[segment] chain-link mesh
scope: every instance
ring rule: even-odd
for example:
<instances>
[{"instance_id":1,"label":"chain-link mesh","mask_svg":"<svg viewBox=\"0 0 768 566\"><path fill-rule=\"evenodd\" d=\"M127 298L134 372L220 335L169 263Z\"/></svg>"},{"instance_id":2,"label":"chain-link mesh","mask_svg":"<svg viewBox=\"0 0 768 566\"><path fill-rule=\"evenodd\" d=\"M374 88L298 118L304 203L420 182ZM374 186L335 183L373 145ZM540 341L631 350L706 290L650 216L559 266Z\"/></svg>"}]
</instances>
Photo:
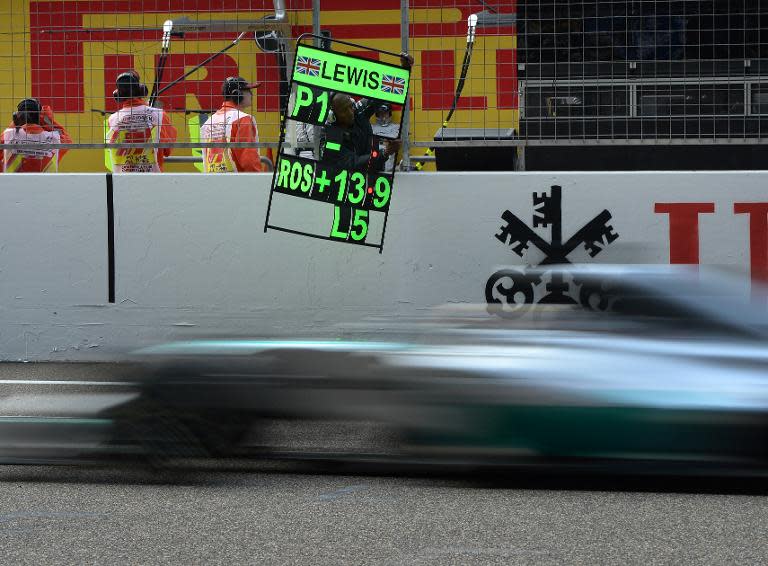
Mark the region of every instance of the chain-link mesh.
<instances>
[{"instance_id":1,"label":"chain-link mesh","mask_svg":"<svg viewBox=\"0 0 768 566\"><path fill-rule=\"evenodd\" d=\"M520 38L521 137L529 144L605 143L760 143L768 130L764 117L768 109L765 80L768 34L762 31L768 23L768 4L759 0L719 1L712 0L567 2L540 0L520 2L518 9Z\"/></svg>"},{"instance_id":2,"label":"chain-link mesh","mask_svg":"<svg viewBox=\"0 0 768 566\"><path fill-rule=\"evenodd\" d=\"M251 111L258 124L262 154L277 143L288 69L297 35L320 28L335 38L389 51L400 52L407 29L407 48L415 56L408 125L411 163L430 163L432 148L449 146L559 146L593 144L659 144L764 143L768 102L766 27L768 4L759 0L605 1L601 2L538 0L382 0L376 3L334 0L173 0L9 0L0 6L0 110L9 122L19 100L31 95L52 108L54 118L69 132L76 147L62 161L61 171L103 171L105 117L119 107L112 96L118 74L134 68L151 92L161 62L164 25L173 22L160 90L190 71L189 76L161 92L156 101L168 114L177 134L172 153L178 162L167 164L167 171L194 171L193 163L178 163L179 157L195 161L196 125L221 105L221 83L230 74L261 82Z\"/></svg>"},{"instance_id":3,"label":"chain-link mesh","mask_svg":"<svg viewBox=\"0 0 768 566\"><path fill-rule=\"evenodd\" d=\"M10 0L0 13L5 84L0 85L0 109L9 121L18 101L31 95L52 108L54 119L66 129L77 149L62 159L62 171L104 171L105 119L120 107L113 97L116 77L131 69L137 71L149 94L157 91L155 106L164 109L176 131L175 143L160 143L174 148L173 157L186 156L188 162L196 159L191 148L198 147L196 126L222 105L222 84L227 77L239 75L253 82L261 82L250 110L258 123L260 144L265 154L278 138L281 83L279 46L275 36L279 32L289 46L292 35L312 30L311 1L290 2L283 18L276 18L275 4L270 0L129 0L118 2L103 0ZM165 170L194 171L192 164L170 163ZM163 39L168 39L166 55L163 49Z\"/></svg>"},{"instance_id":4,"label":"chain-link mesh","mask_svg":"<svg viewBox=\"0 0 768 566\"><path fill-rule=\"evenodd\" d=\"M446 3L441 7L425 10L411 1L409 46L417 61L412 88L415 110L411 119L411 131L414 145L430 147L471 143L507 143L515 138L518 127L518 88L516 0L497 0L484 2L465 0ZM439 25L432 23L437 18Z\"/></svg>"},{"instance_id":5,"label":"chain-link mesh","mask_svg":"<svg viewBox=\"0 0 768 566\"><path fill-rule=\"evenodd\" d=\"M515 58L514 1L484 2L465 0L414 0L404 11L399 0L385 0L374 5L347 0L324 1L314 5L311 0L123 0L9 0L0 11L4 79L0 80L0 111L9 119L20 99L32 96L51 107L55 119L70 135L78 151L71 151L62 162L61 171L103 171L105 118L119 107L112 96L118 74L134 68L150 92L162 61L163 25L170 21L173 25L160 88L157 105L168 113L177 132L174 147L173 155L194 158L190 149L196 145L195 124L221 105L220 86L225 77L236 74L261 83L252 111L259 126L260 144L263 148L277 143L284 84L278 43L287 51L284 63L290 66L295 37L313 29L313 23L336 38L396 52L402 50L402 29L408 29L410 50L415 53L416 65L411 88L410 140L425 146L435 138L452 106L467 44L467 18L474 13L481 14L474 53L466 71L467 80L450 126L479 129L480 138L487 137L485 130L514 128L517 120L517 90ZM255 43L253 33L257 28L267 33L264 17L275 18L277 8L285 7L284 25L274 26L284 41L276 42L274 37L265 37ZM172 163L165 170L193 170L191 164ZM202 63L200 68L168 89L170 83ZM226 52L206 62L207 58L229 47ZM246 34L235 45L231 45L245 30ZM395 108L395 121L402 110Z\"/></svg>"}]
</instances>

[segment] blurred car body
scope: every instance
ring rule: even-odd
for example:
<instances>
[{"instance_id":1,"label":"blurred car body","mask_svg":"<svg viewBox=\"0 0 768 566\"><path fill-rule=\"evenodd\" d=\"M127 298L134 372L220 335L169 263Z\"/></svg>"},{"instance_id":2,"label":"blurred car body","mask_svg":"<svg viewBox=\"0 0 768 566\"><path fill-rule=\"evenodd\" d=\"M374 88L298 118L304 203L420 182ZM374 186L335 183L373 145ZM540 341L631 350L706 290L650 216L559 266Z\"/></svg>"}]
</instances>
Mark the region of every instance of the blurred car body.
<instances>
[{"instance_id":1,"label":"blurred car body","mask_svg":"<svg viewBox=\"0 0 768 566\"><path fill-rule=\"evenodd\" d=\"M688 269L596 266L547 267L547 274L569 279L579 295L573 304L456 306L438 311L426 319L392 321L388 329L379 321L374 325L379 340L199 340L159 345L137 353L144 367L133 396L100 409L93 418L112 424L101 446L132 447L159 462L191 457L278 457L517 467L564 466L622 471L695 472L726 469L740 473L763 473L768 467L768 386L765 301L754 293L744 295L743 280ZM364 325L350 333L363 335Z\"/></svg>"}]
</instances>

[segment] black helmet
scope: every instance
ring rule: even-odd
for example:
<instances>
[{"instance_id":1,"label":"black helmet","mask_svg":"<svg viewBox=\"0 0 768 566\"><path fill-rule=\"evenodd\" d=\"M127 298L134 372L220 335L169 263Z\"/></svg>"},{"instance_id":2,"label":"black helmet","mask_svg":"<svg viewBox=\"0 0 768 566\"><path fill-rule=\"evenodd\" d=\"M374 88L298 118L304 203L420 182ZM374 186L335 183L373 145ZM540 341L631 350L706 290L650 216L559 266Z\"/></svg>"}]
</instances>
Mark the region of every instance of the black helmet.
<instances>
[{"instance_id":1,"label":"black helmet","mask_svg":"<svg viewBox=\"0 0 768 566\"><path fill-rule=\"evenodd\" d=\"M13 115L13 123L18 127L25 124L40 124L40 115L42 111L42 106L39 100L35 98L25 98L20 101L17 106L17 111Z\"/></svg>"},{"instance_id":2,"label":"black helmet","mask_svg":"<svg viewBox=\"0 0 768 566\"><path fill-rule=\"evenodd\" d=\"M135 98L146 97L148 94L148 90L145 84L141 83L139 74L135 70L132 70L121 73L116 79L116 88L113 92L113 96L117 101Z\"/></svg>"},{"instance_id":3,"label":"black helmet","mask_svg":"<svg viewBox=\"0 0 768 566\"><path fill-rule=\"evenodd\" d=\"M38 113L42 111L42 106L39 100L35 98L25 98L18 103L17 108L17 112L38 112Z\"/></svg>"}]
</instances>

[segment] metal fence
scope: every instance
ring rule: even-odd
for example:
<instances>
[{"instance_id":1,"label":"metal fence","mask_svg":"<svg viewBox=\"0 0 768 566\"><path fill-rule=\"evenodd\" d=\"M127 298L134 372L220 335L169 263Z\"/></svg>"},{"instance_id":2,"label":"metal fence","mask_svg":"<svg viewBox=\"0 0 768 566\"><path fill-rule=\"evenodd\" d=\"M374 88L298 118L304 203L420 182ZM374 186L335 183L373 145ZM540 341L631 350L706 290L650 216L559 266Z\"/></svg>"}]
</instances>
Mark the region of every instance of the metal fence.
<instances>
[{"instance_id":1,"label":"metal fence","mask_svg":"<svg viewBox=\"0 0 768 566\"><path fill-rule=\"evenodd\" d=\"M238 75L263 84L256 94L252 111L259 125L261 147L265 149L276 142L279 122L281 80L278 50L274 40L277 34L289 43L292 32L311 31L311 5L308 1L283 10L284 3L265 0L130 0L118 3L102 0L14 0L0 15L3 27L2 60L9 66L4 76L8 82L0 87L2 110L9 119L19 99L32 95L52 108L56 120L66 129L73 141L70 153L62 162L62 170L89 171L104 170L105 120L120 107L113 97L116 76L132 68L138 72L149 93L159 93L155 103L165 111L177 133L175 143L142 144L173 148L176 161L196 161L192 148L200 148L194 124L201 122L222 104L221 87L226 76ZM193 170L191 164L176 164L176 170Z\"/></svg>"},{"instance_id":2,"label":"metal fence","mask_svg":"<svg viewBox=\"0 0 768 566\"><path fill-rule=\"evenodd\" d=\"M264 152L277 143L281 108L285 101L286 68L290 68L295 40L301 33L325 31L335 38L390 51L409 50L415 57L407 138L418 153L431 144L455 105L450 127L475 129L482 140L492 130L515 131L517 119L515 0L480 2L473 0L384 0L373 5L349 0L320 1L302 0L142 0L11 0L0 8L0 52L5 72L0 80L0 111L10 118L19 100L33 95L52 108L55 118L73 138L72 150L62 163L62 170L96 171L103 168L105 118L118 107L112 96L115 78L123 71L135 68L151 92L160 68L164 69L158 88L157 104L167 112L178 134L175 142L158 144L173 147L175 156L194 161L192 149L199 146L189 122L203 119L221 104L220 87L225 77L236 74L261 83L253 108ZM472 59L461 65L467 49L468 18L472 14L479 14ZM163 55L164 25L171 21L167 55ZM461 97L455 97L463 68L465 80ZM176 170L192 170L190 163L176 166ZM199 66L183 80L171 82ZM395 120L403 109L395 108ZM226 48L227 52L207 60Z\"/></svg>"},{"instance_id":3,"label":"metal fence","mask_svg":"<svg viewBox=\"0 0 768 566\"><path fill-rule=\"evenodd\" d=\"M428 148L481 146L490 147L646 144L764 144L768 134L768 3L758 0L587 1L559 0L382 0L376 4L344 0L10 0L0 5L0 109L9 119L19 100L32 95L53 108L54 116L73 137L74 146L62 164L62 171L103 171L104 118L118 107L112 96L116 75L128 69L137 69L150 92L162 66L157 104L167 111L177 134L173 155L183 161L194 161L193 148L198 148L194 125L221 105L221 82L230 74L261 82L252 111L259 126L260 144L266 155L278 140L280 115L296 37L302 33L325 31L335 38L390 51L409 50L415 58L408 109L395 108L395 119L407 111L405 164L433 160ZM167 169L194 171L192 163L176 163ZM163 56L164 30L168 49Z\"/></svg>"},{"instance_id":4,"label":"metal fence","mask_svg":"<svg viewBox=\"0 0 768 566\"><path fill-rule=\"evenodd\" d=\"M691 144L714 143L764 143L768 129L768 82L768 4L757 0L726 1L700 0L577 2L545 1L521 2L518 8L520 41L521 138L528 144L609 143L664 143Z\"/></svg>"}]
</instances>

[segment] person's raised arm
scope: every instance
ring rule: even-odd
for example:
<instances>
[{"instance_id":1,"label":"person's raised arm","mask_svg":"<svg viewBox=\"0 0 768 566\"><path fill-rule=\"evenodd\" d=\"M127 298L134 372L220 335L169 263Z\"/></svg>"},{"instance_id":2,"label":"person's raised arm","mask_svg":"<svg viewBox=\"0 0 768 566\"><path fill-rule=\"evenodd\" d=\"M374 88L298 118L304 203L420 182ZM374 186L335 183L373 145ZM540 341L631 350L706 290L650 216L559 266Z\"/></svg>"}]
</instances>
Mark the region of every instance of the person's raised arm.
<instances>
[{"instance_id":1,"label":"person's raised arm","mask_svg":"<svg viewBox=\"0 0 768 566\"><path fill-rule=\"evenodd\" d=\"M57 122L54 117L53 112L51 107L46 105L42 107L41 117L42 127L49 131L55 131L59 133L60 137L60 143L69 144L74 142L71 137L62 125ZM63 157L69 150L64 148L60 149L58 154L60 162Z\"/></svg>"}]
</instances>

